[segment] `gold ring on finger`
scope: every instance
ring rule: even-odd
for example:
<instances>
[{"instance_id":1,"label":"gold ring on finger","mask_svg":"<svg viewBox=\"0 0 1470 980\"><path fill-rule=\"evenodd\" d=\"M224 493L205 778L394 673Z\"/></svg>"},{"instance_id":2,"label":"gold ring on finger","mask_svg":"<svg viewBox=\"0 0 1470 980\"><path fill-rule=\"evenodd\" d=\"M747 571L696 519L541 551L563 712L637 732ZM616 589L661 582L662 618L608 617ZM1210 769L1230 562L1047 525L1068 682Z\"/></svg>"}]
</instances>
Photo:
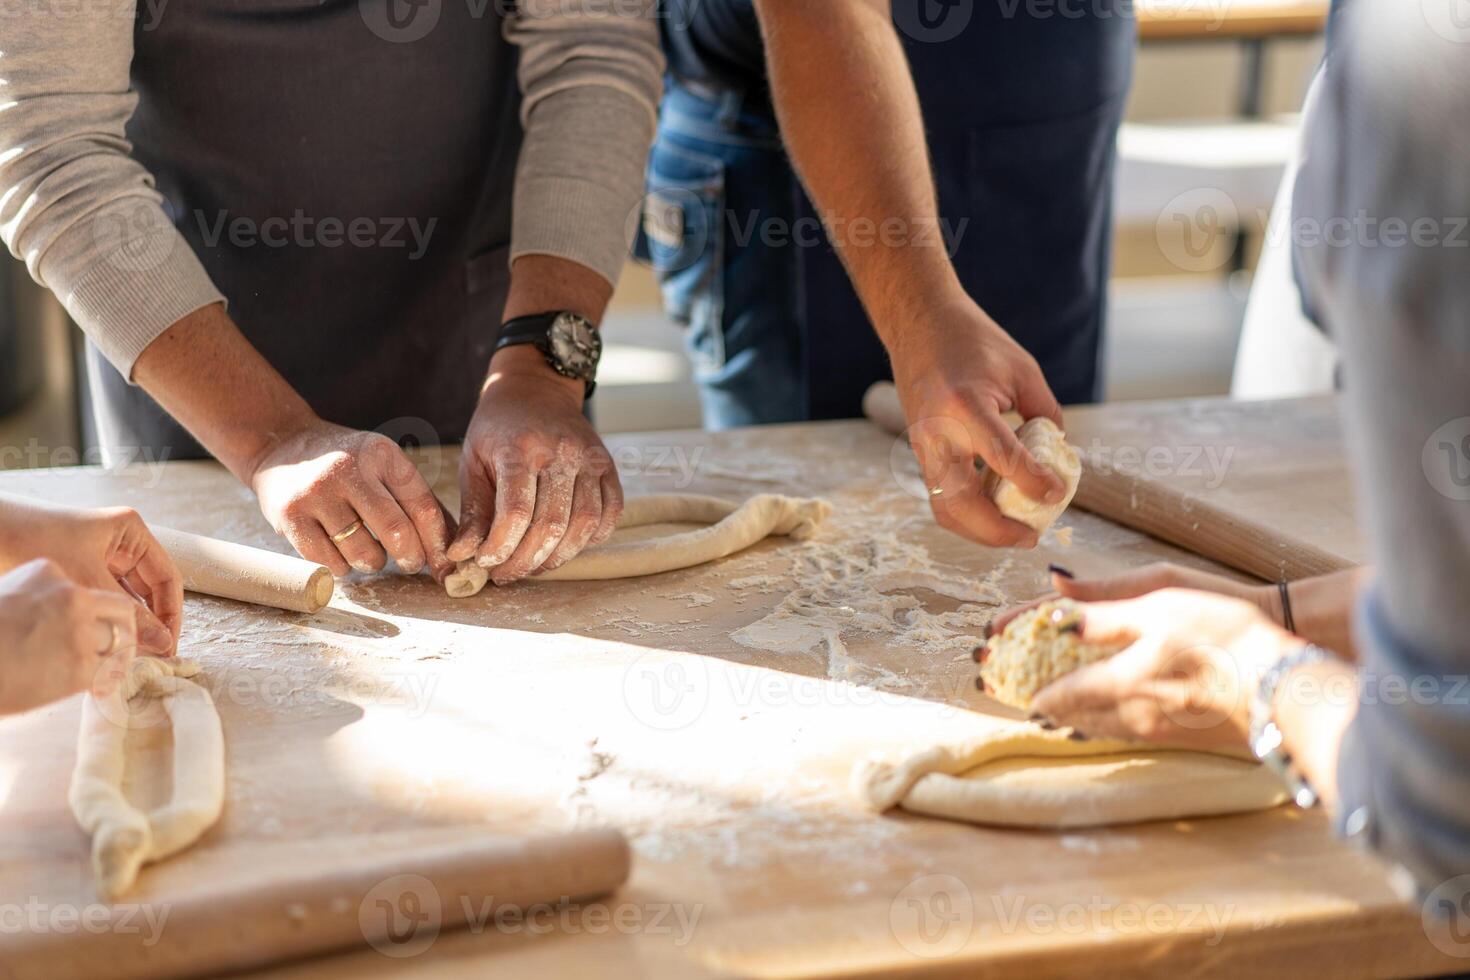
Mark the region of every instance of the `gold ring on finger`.
<instances>
[{"instance_id":1,"label":"gold ring on finger","mask_svg":"<svg viewBox=\"0 0 1470 980\"><path fill-rule=\"evenodd\" d=\"M346 540L362 528L363 524L361 520L357 520L347 528L340 532L331 536L333 542L339 544Z\"/></svg>"}]
</instances>

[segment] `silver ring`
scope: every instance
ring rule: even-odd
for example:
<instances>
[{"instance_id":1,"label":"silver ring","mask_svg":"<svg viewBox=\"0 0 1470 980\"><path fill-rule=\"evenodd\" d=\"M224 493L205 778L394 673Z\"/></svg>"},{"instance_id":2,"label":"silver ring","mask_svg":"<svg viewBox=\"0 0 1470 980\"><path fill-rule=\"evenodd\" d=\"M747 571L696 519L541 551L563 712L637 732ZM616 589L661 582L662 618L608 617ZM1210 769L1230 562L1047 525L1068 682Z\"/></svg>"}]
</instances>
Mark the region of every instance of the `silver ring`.
<instances>
[{"instance_id":1,"label":"silver ring","mask_svg":"<svg viewBox=\"0 0 1470 980\"><path fill-rule=\"evenodd\" d=\"M363 525L362 520L358 520L344 530L331 536L333 542L339 544L341 543L361 529Z\"/></svg>"}]
</instances>

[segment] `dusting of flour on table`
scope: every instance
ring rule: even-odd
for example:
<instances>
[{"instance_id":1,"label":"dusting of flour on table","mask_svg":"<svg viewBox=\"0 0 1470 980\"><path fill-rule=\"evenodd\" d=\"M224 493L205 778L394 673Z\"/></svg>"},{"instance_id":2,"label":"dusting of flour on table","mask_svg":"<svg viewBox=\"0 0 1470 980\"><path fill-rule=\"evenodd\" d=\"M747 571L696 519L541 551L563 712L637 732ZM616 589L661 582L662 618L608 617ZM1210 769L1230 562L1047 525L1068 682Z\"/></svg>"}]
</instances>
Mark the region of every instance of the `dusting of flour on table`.
<instances>
[{"instance_id":1,"label":"dusting of flour on table","mask_svg":"<svg viewBox=\"0 0 1470 980\"><path fill-rule=\"evenodd\" d=\"M913 682L888 670L853 659L843 637L869 636L883 638L887 646L911 652L918 661L980 644L984 627L1006 596L995 586L1011 559L1004 559L981 580L938 567L924 547L908 542L892 531L820 535L794 556L785 586L792 589L770 614L731 633L731 639L748 648L787 654L817 653L826 659L828 679L872 684L890 689L907 689ZM910 589L924 589L962 602L956 610L931 613ZM731 580L729 588L742 588L745 580Z\"/></svg>"}]
</instances>

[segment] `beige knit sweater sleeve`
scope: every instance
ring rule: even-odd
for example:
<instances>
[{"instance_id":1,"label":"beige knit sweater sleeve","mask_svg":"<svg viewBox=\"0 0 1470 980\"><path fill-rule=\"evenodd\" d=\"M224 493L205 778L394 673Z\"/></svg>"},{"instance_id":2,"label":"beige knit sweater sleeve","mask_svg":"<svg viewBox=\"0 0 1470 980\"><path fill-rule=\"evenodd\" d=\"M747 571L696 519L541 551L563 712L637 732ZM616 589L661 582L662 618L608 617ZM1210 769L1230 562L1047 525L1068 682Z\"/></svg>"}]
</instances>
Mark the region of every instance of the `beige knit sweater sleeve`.
<instances>
[{"instance_id":1,"label":"beige knit sweater sleeve","mask_svg":"<svg viewBox=\"0 0 1470 980\"><path fill-rule=\"evenodd\" d=\"M173 323L196 309L224 299L163 209L151 175L131 157L124 129L138 101L130 86L135 6L131 3L83 4L62 15L53 4L23 3L11 10L0 55L0 236L38 282L53 291L101 351L127 378L142 351ZM515 193L512 256L536 253L563 256L615 281L625 255L628 214L637 206L660 88L662 66L652 0L525 0L506 26L507 38L520 47L526 135Z\"/></svg>"}]
</instances>

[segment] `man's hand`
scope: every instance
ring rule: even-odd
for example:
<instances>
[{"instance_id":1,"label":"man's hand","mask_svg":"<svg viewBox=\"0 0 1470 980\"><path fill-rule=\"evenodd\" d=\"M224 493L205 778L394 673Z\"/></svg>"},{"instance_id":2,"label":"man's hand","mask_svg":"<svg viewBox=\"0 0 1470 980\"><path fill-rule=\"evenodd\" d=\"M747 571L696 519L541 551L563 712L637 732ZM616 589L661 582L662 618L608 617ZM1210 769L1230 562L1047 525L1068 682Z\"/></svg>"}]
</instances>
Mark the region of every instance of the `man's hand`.
<instances>
[{"instance_id":1,"label":"man's hand","mask_svg":"<svg viewBox=\"0 0 1470 980\"><path fill-rule=\"evenodd\" d=\"M1061 410L1034 359L1016 343L973 301L961 292L951 300L915 314L909 328L892 332L891 350L898 394L910 424L908 436L920 463L936 520L944 527L967 538L992 546L1034 547L1038 536L1031 528L1003 517L992 502L980 493L981 474L976 465L977 458L1033 498L1054 503L1066 490L1054 473L1029 455L1002 414L1014 410L1026 419L1042 415L1061 425Z\"/></svg>"},{"instance_id":2,"label":"man's hand","mask_svg":"<svg viewBox=\"0 0 1470 980\"><path fill-rule=\"evenodd\" d=\"M500 585L565 564L586 547L606 540L616 527L624 500L615 467L602 441L582 413L584 382L557 375L534 347L520 346L503 349L492 359L490 373L468 431L461 464L462 499L459 534L447 552L452 561L473 559L490 571L493 583Z\"/></svg>"},{"instance_id":3,"label":"man's hand","mask_svg":"<svg viewBox=\"0 0 1470 980\"><path fill-rule=\"evenodd\" d=\"M450 528L443 508L426 481L396 443L381 434L354 430L319 420L277 442L252 468L247 479L259 499L261 509L276 531L286 537L303 557L328 567L336 575L383 570L390 555L404 573L416 574L427 565L436 580L442 580L453 568L445 553Z\"/></svg>"},{"instance_id":4,"label":"man's hand","mask_svg":"<svg viewBox=\"0 0 1470 980\"><path fill-rule=\"evenodd\" d=\"M182 623L183 601L182 579L173 562L136 512L126 507L75 511L13 496L0 498L0 573L8 572L36 559L49 559L68 580L82 590L112 593L124 604L107 606L110 611L126 610L132 619L128 629L143 653L168 656L175 650Z\"/></svg>"},{"instance_id":5,"label":"man's hand","mask_svg":"<svg viewBox=\"0 0 1470 980\"><path fill-rule=\"evenodd\" d=\"M81 587L55 562L38 558L0 577L0 715L26 711L90 688L100 695L108 694L137 651L137 602L119 591Z\"/></svg>"}]
</instances>

